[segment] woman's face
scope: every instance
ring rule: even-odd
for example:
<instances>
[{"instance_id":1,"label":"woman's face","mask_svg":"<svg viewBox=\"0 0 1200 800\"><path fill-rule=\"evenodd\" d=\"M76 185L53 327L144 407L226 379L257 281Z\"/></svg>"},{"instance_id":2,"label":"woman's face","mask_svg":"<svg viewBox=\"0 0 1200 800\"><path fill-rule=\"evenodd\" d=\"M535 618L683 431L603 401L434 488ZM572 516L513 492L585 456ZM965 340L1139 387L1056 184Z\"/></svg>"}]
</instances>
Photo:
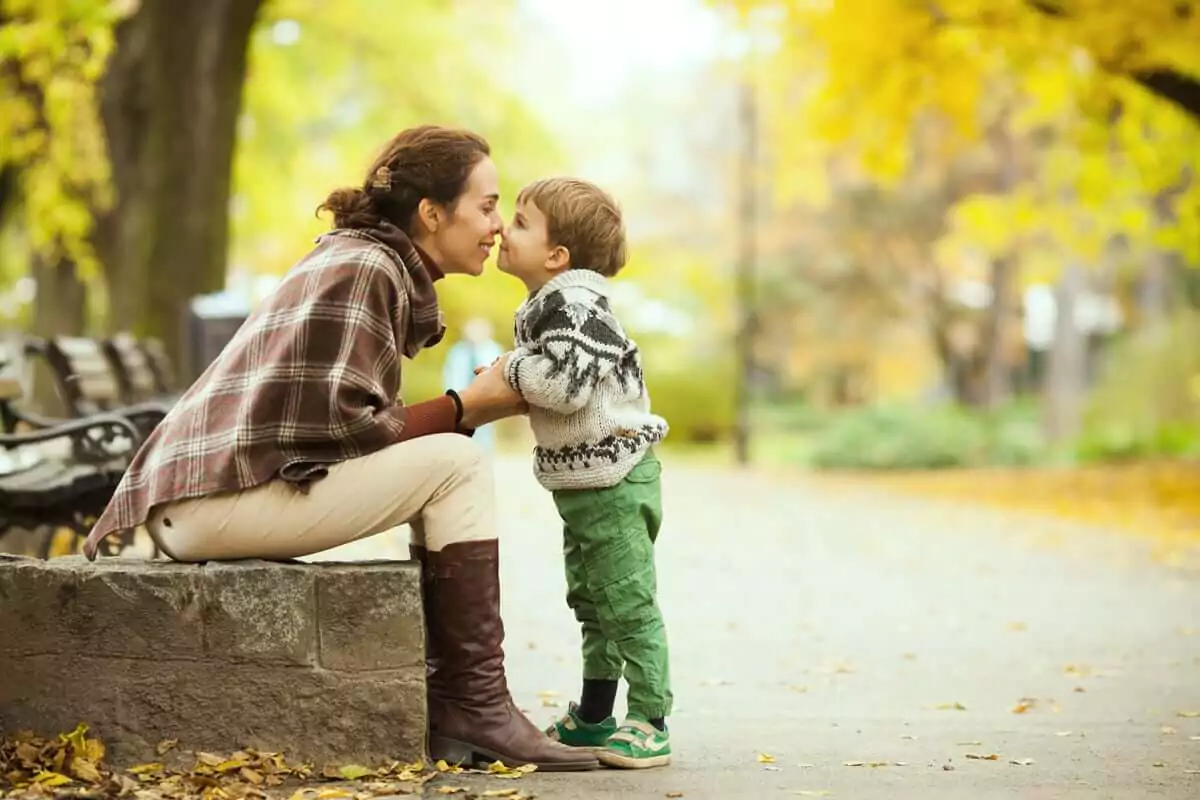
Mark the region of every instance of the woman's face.
<instances>
[{"instance_id":1,"label":"woman's face","mask_svg":"<svg viewBox=\"0 0 1200 800\"><path fill-rule=\"evenodd\" d=\"M438 258L440 268L447 274L455 273L477 275L483 273L484 265L504 225L497 209L499 195L498 172L492 160L486 156L472 169L463 192L459 197L453 209L432 234L429 250Z\"/></svg>"}]
</instances>

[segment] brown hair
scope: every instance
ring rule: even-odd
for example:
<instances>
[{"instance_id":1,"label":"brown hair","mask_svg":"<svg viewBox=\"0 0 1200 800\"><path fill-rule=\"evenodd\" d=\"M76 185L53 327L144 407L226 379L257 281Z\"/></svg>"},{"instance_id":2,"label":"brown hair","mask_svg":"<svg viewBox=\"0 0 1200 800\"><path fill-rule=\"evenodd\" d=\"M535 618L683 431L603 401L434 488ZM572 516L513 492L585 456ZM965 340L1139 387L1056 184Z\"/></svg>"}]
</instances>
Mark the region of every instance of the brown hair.
<instances>
[{"instance_id":1,"label":"brown hair","mask_svg":"<svg viewBox=\"0 0 1200 800\"><path fill-rule=\"evenodd\" d=\"M608 277L616 275L626 263L627 257L624 225L620 211L614 199L594 184L574 178L550 178L534 182L521 190L517 202L532 202L547 218L548 236L551 244L565 247L570 253L571 267L591 270Z\"/></svg>"},{"instance_id":2,"label":"brown hair","mask_svg":"<svg viewBox=\"0 0 1200 800\"><path fill-rule=\"evenodd\" d=\"M317 209L318 214L327 210L333 213L335 226L341 228L368 228L377 226L385 219L411 235L413 219L421 199L427 198L447 207L453 214L454 204L462 193L472 169L491 152L485 138L465 130L425 125L404 130L393 137L367 171L363 186L335 189Z\"/></svg>"}]
</instances>

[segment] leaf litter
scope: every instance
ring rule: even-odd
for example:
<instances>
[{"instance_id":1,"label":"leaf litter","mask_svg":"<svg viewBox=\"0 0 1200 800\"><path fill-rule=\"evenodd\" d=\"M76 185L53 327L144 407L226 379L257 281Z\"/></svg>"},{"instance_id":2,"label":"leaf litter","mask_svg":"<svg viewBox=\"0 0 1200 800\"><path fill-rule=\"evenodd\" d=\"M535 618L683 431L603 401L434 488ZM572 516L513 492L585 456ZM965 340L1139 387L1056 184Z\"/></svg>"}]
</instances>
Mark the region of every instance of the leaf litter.
<instances>
[{"instance_id":1,"label":"leaf litter","mask_svg":"<svg viewBox=\"0 0 1200 800\"><path fill-rule=\"evenodd\" d=\"M423 785L440 777L467 773L503 779L519 779L537 770L533 765L511 768L498 761L483 769L468 769L442 761L433 764L396 762L376 768L354 764L317 766L288 760L282 753L261 752L248 748L227 755L200 751L191 754L194 760L190 767L177 767L154 761L120 770L105 763L106 750L101 739L87 736L88 726L81 722L72 732L48 738L24 732L0 741L0 796L9 800L40 800L44 798L159 800L267 800L298 784L288 800L368 800L389 795L421 794ZM526 797L516 788L488 790L471 796L522 799ZM177 749L178 740L164 740L154 750L161 756ZM470 792L463 787L438 786L433 791L444 796ZM185 752L176 752L176 761L183 765ZM326 781L352 785L320 786Z\"/></svg>"}]
</instances>

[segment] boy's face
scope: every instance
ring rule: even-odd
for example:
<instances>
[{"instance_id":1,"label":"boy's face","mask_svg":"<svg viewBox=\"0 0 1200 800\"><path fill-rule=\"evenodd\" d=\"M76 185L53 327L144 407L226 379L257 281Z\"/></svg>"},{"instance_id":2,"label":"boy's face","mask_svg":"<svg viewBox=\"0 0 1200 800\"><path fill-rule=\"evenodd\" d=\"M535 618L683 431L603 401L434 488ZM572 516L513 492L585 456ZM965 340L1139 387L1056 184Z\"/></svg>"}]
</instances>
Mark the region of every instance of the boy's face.
<instances>
[{"instance_id":1,"label":"boy's face","mask_svg":"<svg viewBox=\"0 0 1200 800\"><path fill-rule=\"evenodd\" d=\"M565 248L550 244L546 217L533 202L519 199L512 221L504 230L498 258L498 269L522 280L530 291L534 291L542 286L569 264L569 256Z\"/></svg>"}]
</instances>

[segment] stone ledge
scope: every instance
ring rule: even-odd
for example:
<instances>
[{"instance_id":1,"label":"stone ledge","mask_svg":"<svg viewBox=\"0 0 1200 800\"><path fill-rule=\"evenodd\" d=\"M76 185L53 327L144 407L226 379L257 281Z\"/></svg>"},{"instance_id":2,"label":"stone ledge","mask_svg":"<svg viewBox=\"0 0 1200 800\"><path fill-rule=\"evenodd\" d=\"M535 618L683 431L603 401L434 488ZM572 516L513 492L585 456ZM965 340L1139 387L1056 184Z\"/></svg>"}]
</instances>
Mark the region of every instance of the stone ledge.
<instances>
[{"instance_id":1,"label":"stone ledge","mask_svg":"<svg viewBox=\"0 0 1200 800\"><path fill-rule=\"evenodd\" d=\"M323 763L411 760L423 755L425 730L424 640L418 569L409 562L310 564L252 561L194 565L116 558L90 563L78 556L51 560L0 557L0 700L0 734L25 729L54 734L86 720L108 744L115 762L154 759L154 744L163 739L179 739L181 747L229 751L249 746Z\"/></svg>"}]
</instances>

